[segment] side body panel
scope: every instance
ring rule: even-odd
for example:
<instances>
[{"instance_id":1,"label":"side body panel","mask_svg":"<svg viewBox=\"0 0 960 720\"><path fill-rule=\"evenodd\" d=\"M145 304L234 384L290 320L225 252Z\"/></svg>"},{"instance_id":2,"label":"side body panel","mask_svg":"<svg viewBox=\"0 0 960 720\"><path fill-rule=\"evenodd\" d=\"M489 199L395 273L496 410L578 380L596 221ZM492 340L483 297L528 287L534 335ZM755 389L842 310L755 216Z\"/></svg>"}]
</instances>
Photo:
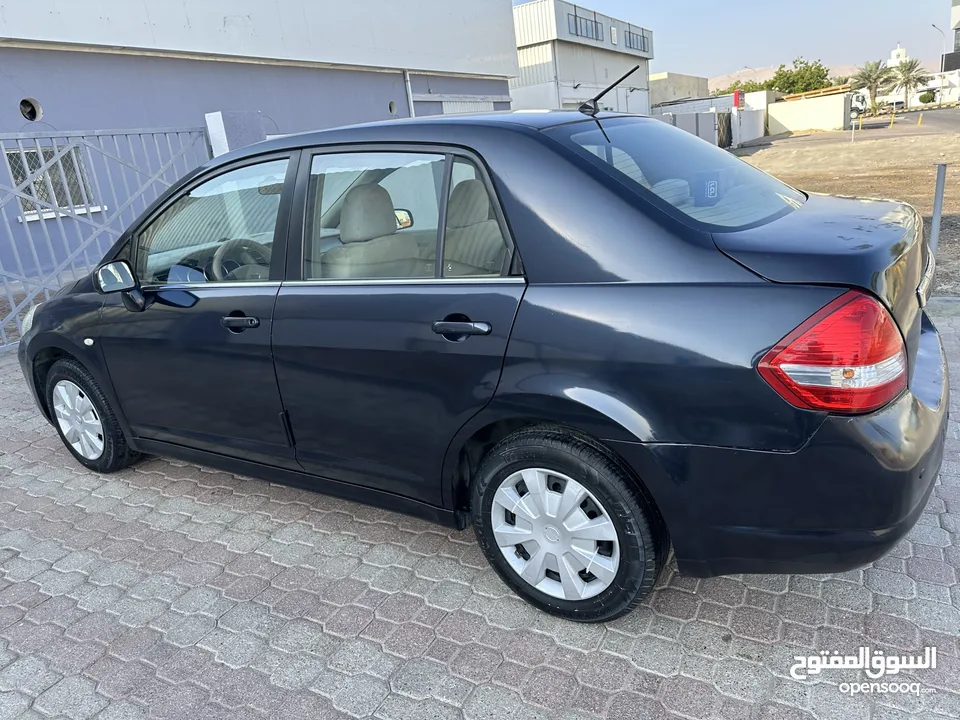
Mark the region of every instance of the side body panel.
<instances>
[{"instance_id":1,"label":"side body panel","mask_svg":"<svg viewBox=\"0 0 960 720\"><path fill-rule=\"evenodd\" d=\"M277 378L295 437L297 458L306 471L336 480L409 496L421 502L441 505L441 467L444 452L454 432L487 404L496 390L512 324L526 285L519 279L500 283L433 283L384 285L343 285L316 283L284 286L277 302L273 343ZM454 314L491 324L491 333L452 341L432 331L432 324Z\"/></svg>"},{"instance_id":2,"label":"side body panel","mask_svg":"<svg viewBox=\"0 0 960 720\"><path fill-rule=\"evenodd\" d=\"M841 289L786 286L760 282L751 284L530 286L518 315L496 400L500 404L538 404L548 411L555 400L568 400L614 421L622 429L616 433L591 425L589 418L557 417L558 421L574 420L601 439L722 446L789 452L802 446L826 415L797 409L784 402L755 371L756 358L826 303L842 293Z\"/></svg>"},{"instance_id":3,"label":"side body panel","mask_svg":"<svg viewBox=\"0 0 960 720\"><path fill-rule=\"evenodd\" d=\"M130 312L117 294L106 298L99 330L100 343L121 407L135 436L226 454L252 461L295 467L294 455L281 421L282 408L271 353L272 315L280 283L254 283L241 287L211 283L207 287L171 288L144 291L150 305L140 312ZM237 312L258 320L259 326L235 332L221 326L221 319Z\"/></svg>"}]
</instances>

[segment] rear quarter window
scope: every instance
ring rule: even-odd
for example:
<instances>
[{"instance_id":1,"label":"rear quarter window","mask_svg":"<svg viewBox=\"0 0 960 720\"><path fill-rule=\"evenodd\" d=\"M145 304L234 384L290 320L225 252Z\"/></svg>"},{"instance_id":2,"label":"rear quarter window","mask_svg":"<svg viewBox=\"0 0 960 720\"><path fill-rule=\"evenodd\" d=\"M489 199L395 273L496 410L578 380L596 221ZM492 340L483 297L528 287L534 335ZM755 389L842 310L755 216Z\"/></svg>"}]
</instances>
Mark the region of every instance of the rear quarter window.
<instances>
[{"instance_id":1,"label":"rear quarter window","mask_svg":"<svg viewBox=\"0 0 960 720\"><path fill-rule=\"evenodd\" d=\"M642 195L688 224L710 231L739 230L769 222L801 206L807 200L803 194L725 151L683 131L657 120L646 118L616 118L601 120L602 130L593 120L551 128L547 133L591 162L600 165Z\"/></svg>"}]
</instances>

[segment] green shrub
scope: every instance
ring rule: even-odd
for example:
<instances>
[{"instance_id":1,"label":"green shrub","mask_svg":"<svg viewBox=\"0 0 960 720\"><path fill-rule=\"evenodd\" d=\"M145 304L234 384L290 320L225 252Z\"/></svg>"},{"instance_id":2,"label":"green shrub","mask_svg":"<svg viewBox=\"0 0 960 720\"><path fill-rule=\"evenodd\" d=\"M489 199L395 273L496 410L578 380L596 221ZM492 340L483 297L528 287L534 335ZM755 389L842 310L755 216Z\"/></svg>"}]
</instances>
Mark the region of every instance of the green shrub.
<instances>
[{"instance_id":1,"label":"green shrub","mask_svg":"<svg viewBox=\"0 0 960 720\"><path fill-rule=\"evenodd\" d=\"M920 95L919 101L926 104L934 102L936 98L935 93L931 91L928 91Z\"/></svg>"}]
</instances>

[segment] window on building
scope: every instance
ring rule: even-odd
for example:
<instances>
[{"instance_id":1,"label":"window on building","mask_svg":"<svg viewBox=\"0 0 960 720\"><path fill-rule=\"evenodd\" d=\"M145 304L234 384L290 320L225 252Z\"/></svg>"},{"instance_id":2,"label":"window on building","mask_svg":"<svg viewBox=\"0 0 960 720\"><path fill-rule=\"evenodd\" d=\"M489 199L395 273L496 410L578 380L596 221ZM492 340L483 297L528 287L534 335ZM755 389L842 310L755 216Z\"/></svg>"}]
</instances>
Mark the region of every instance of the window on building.
<instances>
[{"instance_id":1,"label":"window on building","mask_svg":"<svg viewBox=\"0 0 960 720\"><path fill-rule=\"evenodd\" d=\"M617 32L617 28L615 26L611 26L610 31L611 39L611 43L615 45L618 44Z\"/></svg>"},{"instance_id":2,"label":"window on building","mask_svg":"<svg viewBox=\"0 0 960 720\"><path fill-rule=\"evenodd\" d=\"M649 49L647 37L641 33L637 33L627 30L625 33L625 45L629 48L643 52L647 52Z\"/></svg>"},{"instance_id":3,"label":"window on building","mask_svg":"<svg viewBox=\"0 0 960 720\"><path fill-rule=\"evenodd\" d=\"M574 35L602 41L604 38L604 31L603 24L592 19L584 17L577 16L573 14L568 14L568 22L569 32Z\"/></svg>"},{"instance_id":4,"label":"window on building","mask_svg":"<svg viewBox=\"0 0 960 720\"><path fill-rule=\"evenodd\" d=\"M955 31L954 52L960 52L960 28L956 28Z\"/></svg>"},{"instance_id":5,"label":"window on building","mask_svg":"<svg viewBox=\"0 0 960 720\"><path fill-rule=\"evenodd\" d=\"M32 197L37 201L19 198L22 211L26 214L37 215L40 211L53 213L50 206L67 209L76 208L91 210L96 203L84 162L83 148L79 147L65 149L61 147L45 147L41 148L8 150L6 156L15 186L27 185L22 190L23 194Z\"/></svg>"}]
</instances>

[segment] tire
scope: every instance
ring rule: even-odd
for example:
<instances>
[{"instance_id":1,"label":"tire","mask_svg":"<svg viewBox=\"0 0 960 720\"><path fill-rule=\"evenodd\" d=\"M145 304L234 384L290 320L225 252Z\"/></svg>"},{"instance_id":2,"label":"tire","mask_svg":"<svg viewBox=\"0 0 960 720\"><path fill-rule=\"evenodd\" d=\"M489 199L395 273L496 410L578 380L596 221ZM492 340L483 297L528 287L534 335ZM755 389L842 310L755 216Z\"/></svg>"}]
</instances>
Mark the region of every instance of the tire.
<instances>
[{"instance_id":1,"label":"tire","mask_svg":"<svg viewBox=\"0 0 960 720\"><path fill-rule=\"evenodd\" d=\"M520 430L498 443L483 459L471 488L471 512L478 543L499 576L521 597L541 610L566 619L581 622L609 621L632 611L653 588L668 554L669 540L665 525L651 500L619 461L595 441L556 426L539 426ZM598 524L597 537L611 538L615 529L615 540L583 540L584 523ZM517 539L534 539L512 546L515 534ZM498 545L498 532L506 550ZM528 477L534 489L527 487Z\"/></svg>"},{"instance_id":2,"label":"tire","mask_svg":"<svg viewBox=\"0 0 960 720\"><path fill-rule=\"evenodd\" d=\"M125 468L139 457L130 449L119 425L116 416L99 386L90 373L76 360L65 358L54 363L48 373L45 388L46 398L54 426L67 449L83 466L100 473L111 473ZM62 406L64 393L68 395L75 389L79 390L80 401L89 401L89 406L84 402L87 418L93 417L100 422L99 436L103 448L95 455L97 449L96 440L84 440L79 449L66 436L57 408L58 400ZM94 416L88 413L91 406ZM87 433L88 437L97 433Z\"/></svg>"}]
</instances>

